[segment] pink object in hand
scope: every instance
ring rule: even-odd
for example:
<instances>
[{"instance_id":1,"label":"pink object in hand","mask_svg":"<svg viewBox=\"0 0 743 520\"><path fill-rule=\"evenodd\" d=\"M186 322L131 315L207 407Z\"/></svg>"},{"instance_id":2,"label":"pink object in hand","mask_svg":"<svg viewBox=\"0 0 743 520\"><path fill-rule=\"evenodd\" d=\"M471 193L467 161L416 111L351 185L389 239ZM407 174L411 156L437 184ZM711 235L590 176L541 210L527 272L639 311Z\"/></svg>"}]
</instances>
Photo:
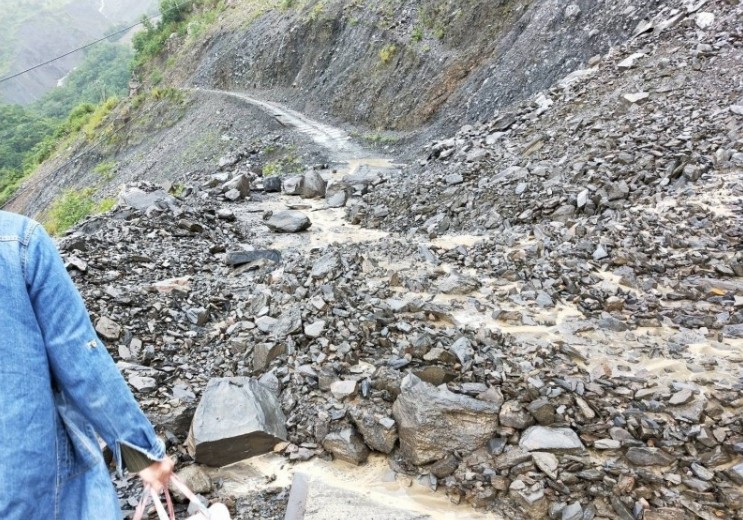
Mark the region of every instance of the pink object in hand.
<instances>
[{"instance_id":1,"label":"pink object in hand","mask_svg":"<svg viewBox=\"0 0 743 520\"><path fill-rule=\"evenodd\" d=\"M200 509L199 513L188 518L187 520L231 520L229 511L225 505L217 503L208 508L202 504L196 496L177 476L172 475L170 481L189 501ZM133 520L142 520L145 508L152 498L159 520L175 520L171 497L166 485L164 492L168 508L167 512L158 495L151 489L145 489L141 500L135 512Z\"/></svg>"}]
</instances>

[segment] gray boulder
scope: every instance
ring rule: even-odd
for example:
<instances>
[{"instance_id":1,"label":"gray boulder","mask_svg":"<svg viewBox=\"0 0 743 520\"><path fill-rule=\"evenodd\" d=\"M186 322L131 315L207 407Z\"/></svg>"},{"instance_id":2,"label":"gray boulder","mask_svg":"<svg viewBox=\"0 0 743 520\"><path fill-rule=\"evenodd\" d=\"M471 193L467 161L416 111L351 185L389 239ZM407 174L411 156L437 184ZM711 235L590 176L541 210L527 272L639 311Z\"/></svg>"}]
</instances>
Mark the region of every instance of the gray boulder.
<instances>
[{"instance_id":1,"label":"gray boulder","mask_svg":"<svg viewBox=\"0 0 743 520\"><path fill-rule=\"evenodd\" d=\"M367 461L370 451L358 434L353 428L347 428L338 432L329 433L325 438L322 443L324 449L333 454L335 458L357 465Z\"/></svg>"},{"instance_id":2,"label":"gray boulder","mask_svg":"<svg viewBox=\"0 0 743 520\"><path fill-rule=\"evenodd\" d=\"M282 189L285 194L290 195L300 195L302 186L302 176L291 176L289 177L285 177L282 182Z\"/></svg>"},{"instance_id":3,"label":"gray boulder","mask_svg":"<svg viewBox=\"0 0 743 520\"><path fill-rule=\"evenodd\" d=\"M211 466L222 466L271 451L275 444L287 439L286 420L277 397L267 388L254 379L245 377L210 379L196 410L187 442L188 451L196 462Z\"/></svg>"},{"instance_id":4,"label":"gray boulder","mask_svg":"<svg viewBox=\"0 0 743 520\"><path fill-rule=\"evenodd\" d=\"M176 200L171 196L162 190L158 190L150 192L146 192L138 188L128 188L120 193L118 203L128 206L143 212L147 213L151 210L157 210L164 211L176 204Z\"/></svg>"},{"instance_id":5,"label":"gray boulder","mask_svg":"<svg viewBox=\"0 0 743 520\"><path fill-rule=\"evenodd\" d=\"M325 196L327 206L333 208L339 208L345 206L352 192L352 188L345 183L341 182L342 183L334 183L327 187Z\"/></svg>"},{"instance_id":6,"label":"gray boulder","mask_svg":"<svg viewBox=\"0 0 743 520\"><path fill-rule=\"evenodd\" d=\"M311 170L303 175L300 190L300 194L302 198L322 198L326 196L327 183L318 172Z\"/></svg>"},{"instance_id":7,"label":"gray boulder","mask_svg":"<svg viewBox=\"0 0 743 520\"><path fill-rule=\"evenodd\" d=\"M527 429L521 437L519 444L520 448L530 452L534 451L559 452L564 452L583 451L585 447L575 431L569 428L556 428L541 426L534 426Z\"/></svg>"},{"instance_id":8,"label":"gray boulder","mask_svg":"<svg viewBox=\"0 0 743 520\"><path fill-rule=\"evenodd\" d=\"M222 192L226 194L232 191L236 191L238 195L237 199L244 199L250 196L251 190L250 179L245 174L241 174L227 182L222 187Z\"/></svg>"},{"instance_id":9,"label":"gray boulder","mask_svg":"<svg viewBox=\"0 0 743 520\"><path fill-rule=\"evenodd\" d=\"M401 453L405 459L416 465L422 465L442 459L449 453L461 450L470 452L484 446L493 436L498 424L498 405L451 392L445 387L434 387L409 373L402 381L400 394L393 406L393 415L398 425Z\"/></svg>"},{"instance_id":10,"label":"gray boulder","mask_svg":"<svg viewBox=\"0 0 743 520\"><path fill-rule=\"evenodd\" d=\"M292 210L287 210L274 213L266 222L266 225L274 232L294 233L304 231L311 227L311 222L309 218L301 212Z\"/></svg>"},{"instance_id":11,"label":"gray boulder","mask_svg":"<svg viewBox=\"0 0 743 520\"><path fill-rule=\"evenodd\" d=\"M398 435L396 424L394 420L388 417L378 416L372 412L358 407L351 409L351 417L358 430L361 434L365 442L372 450L387 454L391 453L397 443Z\"/></svg>"},{"instance_id":12,"label":"gray boulder","mask_svg":"<svg viewBox=\"0 0 743 520\"><path fill-rule=\"evenodd\" d=\"M278 176L270 176L263 179L263 187L265 192L281 192L282 188L282 178Z\"/></svg>"}]
</instances>

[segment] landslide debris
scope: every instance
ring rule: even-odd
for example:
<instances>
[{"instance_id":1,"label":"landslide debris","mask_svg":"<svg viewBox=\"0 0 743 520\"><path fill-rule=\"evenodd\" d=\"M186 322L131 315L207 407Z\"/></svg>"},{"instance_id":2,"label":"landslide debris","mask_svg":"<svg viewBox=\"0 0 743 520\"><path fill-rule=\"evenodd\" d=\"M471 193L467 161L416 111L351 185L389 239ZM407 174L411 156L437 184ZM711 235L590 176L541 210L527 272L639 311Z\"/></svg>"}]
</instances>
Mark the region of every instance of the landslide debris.
<instances>
[{"instance_id":1,"label":"landslide debris","mask_svg":"<svg viewBox=\"0 0 743 520\"><path fill-rule=\"evenodd\" d=\"M743 256L741 60L743 6L714 2L673 3L639 26L631 42L538 96L427 147L423 166L396 174L368 170L325 187L332 195L343 192L350 222L362 224L370 240L276 250L277 235L265 225L275 214L259 215L270 201L314 221L334 209L317 200L264 192L253 174L243 199L225 196L245 172L239 164L213 175L196 175L182 195L133 208L131 194L109 215L88 220L60 244L66 262L137 397L186 465L193 463L184 445L197 404L213 378L253 377L279 396L288 441L276 448L297 463L319 455L363 464L371 449L390 453L390 467L446 494L454 502L495 511L508 518L639 519L743 518L743 355ZM285 489L260 497L264 518L279 518ZM257 517L249 505L215 490L210 493L232 505L237 518ZM135 202L158 188L141 182Z\"/></svg>"}]
</instances>

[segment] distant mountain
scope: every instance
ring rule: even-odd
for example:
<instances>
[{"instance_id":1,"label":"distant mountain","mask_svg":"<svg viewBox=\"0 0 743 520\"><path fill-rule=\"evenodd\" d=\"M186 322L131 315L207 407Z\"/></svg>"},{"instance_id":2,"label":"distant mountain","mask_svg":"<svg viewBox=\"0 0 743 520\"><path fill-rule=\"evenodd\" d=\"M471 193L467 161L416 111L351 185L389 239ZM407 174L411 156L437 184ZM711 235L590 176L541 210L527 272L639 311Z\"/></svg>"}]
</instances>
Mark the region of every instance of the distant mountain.
<instances>
[{"instance_id":1,"label":"distant mountain","mask_svg":"<svg viewBox=\"0 0 743 520\"><path fill-rule=\"evenodd\" d=\"M156 12L158 0L3 0L0 5L0 76L8 76L65 53L103 36L112 29L137 20L145 13ZM35 101L52 88L82 60L82 52L71 55L9 81L0 84L0 101L25 105Z\"/></svg>"}]
</instances>

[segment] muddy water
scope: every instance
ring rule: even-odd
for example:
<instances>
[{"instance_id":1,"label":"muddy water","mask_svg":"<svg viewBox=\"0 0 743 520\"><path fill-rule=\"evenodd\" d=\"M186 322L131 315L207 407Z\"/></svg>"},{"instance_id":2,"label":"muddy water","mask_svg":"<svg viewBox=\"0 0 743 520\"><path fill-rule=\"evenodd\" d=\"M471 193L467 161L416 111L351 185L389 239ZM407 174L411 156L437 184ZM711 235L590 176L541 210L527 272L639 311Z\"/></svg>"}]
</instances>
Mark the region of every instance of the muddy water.
<instances>
[{"instance_id":1,"label":"muddy water","mask_svg":"<svg viewBox=\"0 0 743 520\"><path fill-rule=\"evenodd\" d=\"M224 491L229 494L240 496L266 487L266 477L270 477L271 482L270 486L277 487L289 486L295 473L301 473L309 477L315 485L328 486L359 494L370 501L416 513L429 515L432 520L504 520L498 515L475 512L470 507L453 505L441 491L436 492L406 477L400 478L390 469L385 456L379 455L372 455L367 463L361 466L354 466L340 462L331 463L316 458L304 463L290 464L281 456L271 454L241 462L225 468L209 470L213 479L224 479Z\"/></svg>"}]
</instances>

